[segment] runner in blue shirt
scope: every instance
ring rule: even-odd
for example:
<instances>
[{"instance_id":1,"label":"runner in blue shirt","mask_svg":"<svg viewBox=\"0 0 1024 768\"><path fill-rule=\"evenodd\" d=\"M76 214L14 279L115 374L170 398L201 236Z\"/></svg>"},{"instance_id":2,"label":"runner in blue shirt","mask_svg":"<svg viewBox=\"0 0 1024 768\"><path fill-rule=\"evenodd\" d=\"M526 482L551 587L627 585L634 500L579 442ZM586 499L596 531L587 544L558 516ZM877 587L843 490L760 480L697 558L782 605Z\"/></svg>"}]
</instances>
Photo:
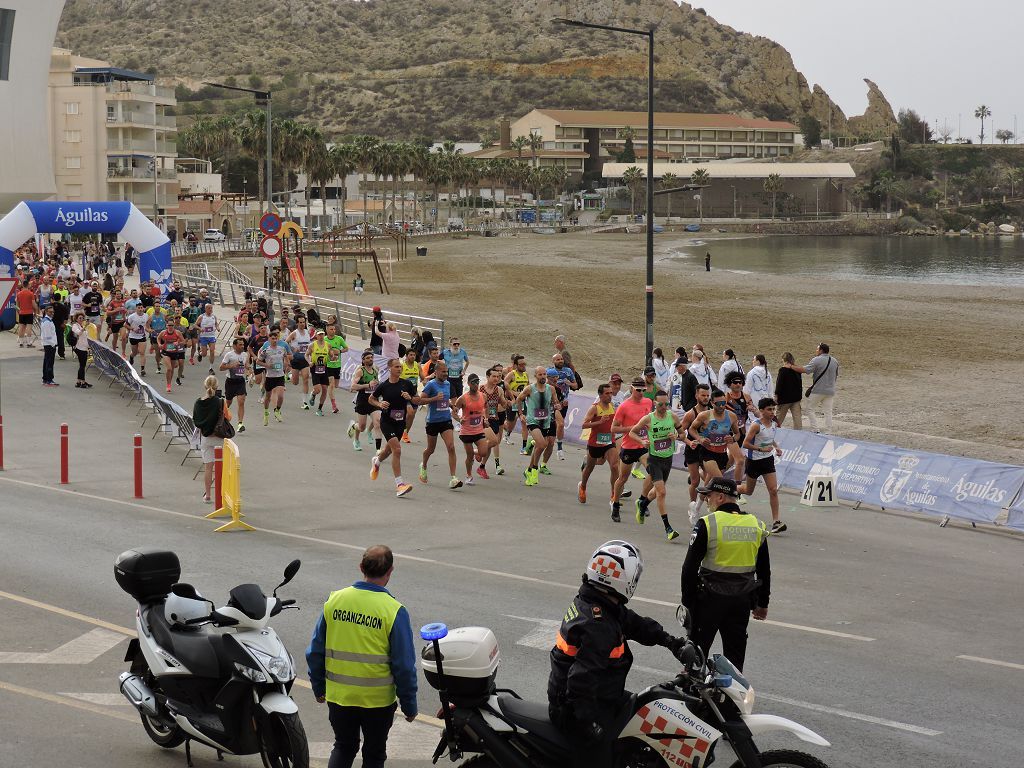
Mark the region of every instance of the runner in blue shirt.
<instances>
[{"instance_id":1,"label":"runner in blue shirt","mask_svg":"<svg viewBox=\"0 0 1024 768\"><path fill-rule=\"evenodd\" d=\"M457 400L463 393L463 376L469 364L468 354L461 346L459 338L451 338L451 349L444 350L442 357L448 368L448 378L451 384L451 401Z\"/></svg>"},{"instance_id":2,"label":"runner in blue shirt","mask_svg":"<svg viewBox=\"0 0 1024 768\"><path fill-rule=\"evenodd\" d=\"M556 413L557 429L556 434L558 459L564 460L565 456L563 448L564 428L564 420L568 409L569 391L579 389L573 369L565 365L563 357L559 352L552 356L553 365L547 369L548 382L557 390L561 406Z\"/></svg>"},{"instance_id":3,"label":"runner in blue shirt","mask_svg":"<svg viewBox=\"0 0 1024 768\"><path fill-rule=\"evenodd\" d=\"M448 368L444 360L438 360L434 368L434 378L426 383L417 402L428 405L426 424L427 441L419 468L419 480L424 483L428 482L427 462L435 449L438 435L442 438L448 453L448 460L451 478L449 484L450 489L460 488L462 484L456 474L456 456L454 447L451 405L453 398L451 383L448 379Z\"/></svg>"}]
</instances>

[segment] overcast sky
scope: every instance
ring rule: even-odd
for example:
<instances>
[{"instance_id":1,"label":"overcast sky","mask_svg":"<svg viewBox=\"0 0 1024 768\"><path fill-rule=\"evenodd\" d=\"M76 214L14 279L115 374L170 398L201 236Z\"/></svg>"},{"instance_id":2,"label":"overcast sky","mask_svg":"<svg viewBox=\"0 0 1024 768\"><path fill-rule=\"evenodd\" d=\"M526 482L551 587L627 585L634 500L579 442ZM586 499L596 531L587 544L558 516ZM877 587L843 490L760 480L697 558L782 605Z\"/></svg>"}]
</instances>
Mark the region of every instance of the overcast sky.
<instances>
[{"instance_id":1,"label":"overcast sky","mask_svg":"<svg viewBox=\"0 0 1024 768\"><path fill-rule=\"evenodd\" d=\"M1024 133L1024 92L1019 83L1024 70L1024 5L1018 0L929 0L861 0L856 3L817 4L808 0L691 0L694 7L702 7L715 19L742 32L768 37L786 48L810 84L819 83L848 116L862 114L867 104L865 77L875 81L896 111L909 106L931 124L947 122L953 136L957 137L958 115L962 115L962 134L978 142L979 122L973 115L977 106L984 103L992 111L996 129L1013 129L1016 113L1018 134ZM985 129L987 144L994 133L987 119Z\"/></svg>"}]
</instances>

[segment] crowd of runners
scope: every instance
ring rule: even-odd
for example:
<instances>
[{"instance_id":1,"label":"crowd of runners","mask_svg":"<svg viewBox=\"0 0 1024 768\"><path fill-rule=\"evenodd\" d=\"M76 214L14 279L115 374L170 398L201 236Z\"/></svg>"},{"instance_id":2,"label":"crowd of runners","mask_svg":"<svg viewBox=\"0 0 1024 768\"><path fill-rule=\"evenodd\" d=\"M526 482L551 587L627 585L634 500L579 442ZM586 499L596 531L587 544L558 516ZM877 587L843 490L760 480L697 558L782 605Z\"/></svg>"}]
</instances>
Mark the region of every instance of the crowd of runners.
<instances>
[{"instance_id":1,"label":"crowd of runners","mask_svg":"<svg viewBox=\"0 0 1024 768\"><path fill-rule=\"evenodd\" d=\"M121 273L105 286L90 269L80 278L66 260L37 258L29 247L19 252L18 271L23 283L18 293L19 344L33 346L32 324L37 314L53 320L61 340L71 328L77 353L82 335L106 341L145 377L148 358L170 393L173 383L182 386L187 364L205 366L209 374L224 375L223 397L237 414L237 432L246 433L246 399L250 390L259 394L264 428L283 421L288 384L299 396L298 408L320 415L340 413L339 401L350 399L354 413L346 429L353 451L364 451L364 439L371 440L370 478L377 481L382 464L389 464L399 498L413 491L403 472L415 423L421 419L426 446L412 458L418 481L426 485L436 470L438 443L448 487L454 490L505 474L518 441L523 485L533 488L552 472L550 461L567 459L563 446L570 393L585 390L562 336L555 337L551 358L531 363L520 353L490 365L482 375L469 372L469 355L457 337L443 350L429 332L415 332L407 348L376 306L368 323L370 342L353 374L342 383L343 354L349 349L336 318L285 308L273 323L264 295L250 296L230 324L229 347L217 349L224 328L205 289L187 295L176 282L163 297L157 287L143 282L139 289L125 290ZM775 395L781 385L799 390L801 369L787 352L775 386L763 355L754 356L747 372L732 350L725 350L720 368L711 367L700 343L678 348L670 365L658 348L649 366L627 382L616 372L590 390L594 397L579 426L587 448L577 485L578 503L587 504L594 473L606 471L610 518L620 523L630 477L642 482L629 513L644 524L654 504L669 540L679 537L669 521L668 486L676 453L683 454L688 517L691 525L699 518L702 501L696 488L714 477L731 476L748 496L762 479L768 494L775 533L787 530L780 518L775 458L782 454L775 432L789 410L795 421L799 413L789 402L780 411ZM76 386L88 387L81 368ZM383 371L374 362L384 358Z\"/></svg>"}]
</instances>

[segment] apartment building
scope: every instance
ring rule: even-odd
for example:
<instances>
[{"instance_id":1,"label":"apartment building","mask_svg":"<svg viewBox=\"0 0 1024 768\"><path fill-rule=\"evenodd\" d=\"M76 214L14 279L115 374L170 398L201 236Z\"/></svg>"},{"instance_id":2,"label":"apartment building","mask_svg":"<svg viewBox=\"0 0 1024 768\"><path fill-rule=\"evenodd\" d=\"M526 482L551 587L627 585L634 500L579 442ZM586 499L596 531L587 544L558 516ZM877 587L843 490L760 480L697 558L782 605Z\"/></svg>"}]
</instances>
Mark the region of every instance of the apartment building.
<instances>
[{"instance_id":1,"label":"apartment building","mask_svg":"<svg viewBox=\"0 0 1024 768\"><path fill-rule=\"evenodd\" d=\"M750 158L771 159L792 154L802 142L798 127L790 123L725 114L669 113L655 112L654 147L656 160L678 163ZM646 159L647 112L591 110L535 109L511 123L510 137L540 135L545 151L562 153L575 152L584 154L581 161L584 172L600 173L604 162L614 162L623 150L630 130L638 159Z\"/></svg>"},{"instance_id":2,"label":"apartment building","mask_svg":"<svg viewBox=\"0 0 1024 768\"><path fill-rule=\"evenodd\" d=\"M49 84L50 139L57 198L71 200L126 200L159 222L167 208L176 206L179 187L175 170L177 126L173 111L176 104L173 89L156 85L152 75L111 66L108 62L76 56L66 49L52 50Z\"/></svg>"}]
</instances>

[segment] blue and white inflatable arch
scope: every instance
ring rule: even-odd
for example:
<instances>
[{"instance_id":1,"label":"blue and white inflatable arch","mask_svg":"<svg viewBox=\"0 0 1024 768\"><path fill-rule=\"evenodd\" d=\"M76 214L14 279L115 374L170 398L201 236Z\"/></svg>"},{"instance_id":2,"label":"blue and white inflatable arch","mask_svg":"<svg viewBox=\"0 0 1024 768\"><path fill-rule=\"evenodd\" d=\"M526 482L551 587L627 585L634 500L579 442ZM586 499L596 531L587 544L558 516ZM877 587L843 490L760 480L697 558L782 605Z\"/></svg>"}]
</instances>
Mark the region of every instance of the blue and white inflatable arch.
<instances>
[{"instance_id":1,"label":"blue and white inflatable arch","mask_svg":"<svg viewBox=\"0 0 1024 768\"><path fill-rule=\"evenodd\" d=\"M131 243L138 253L140 279L157 282L163 293L167 293L171 272L171 246L167 235L157 227L130 202L42 202L26 201L21 203L0 221L0 278L14 276L14 251L37 233L64 233L81 234L116 233L121 240ZM5 316L9 310L5 308L0 314L0 324L9 319Z\"/></svg>"}]
</instances>

